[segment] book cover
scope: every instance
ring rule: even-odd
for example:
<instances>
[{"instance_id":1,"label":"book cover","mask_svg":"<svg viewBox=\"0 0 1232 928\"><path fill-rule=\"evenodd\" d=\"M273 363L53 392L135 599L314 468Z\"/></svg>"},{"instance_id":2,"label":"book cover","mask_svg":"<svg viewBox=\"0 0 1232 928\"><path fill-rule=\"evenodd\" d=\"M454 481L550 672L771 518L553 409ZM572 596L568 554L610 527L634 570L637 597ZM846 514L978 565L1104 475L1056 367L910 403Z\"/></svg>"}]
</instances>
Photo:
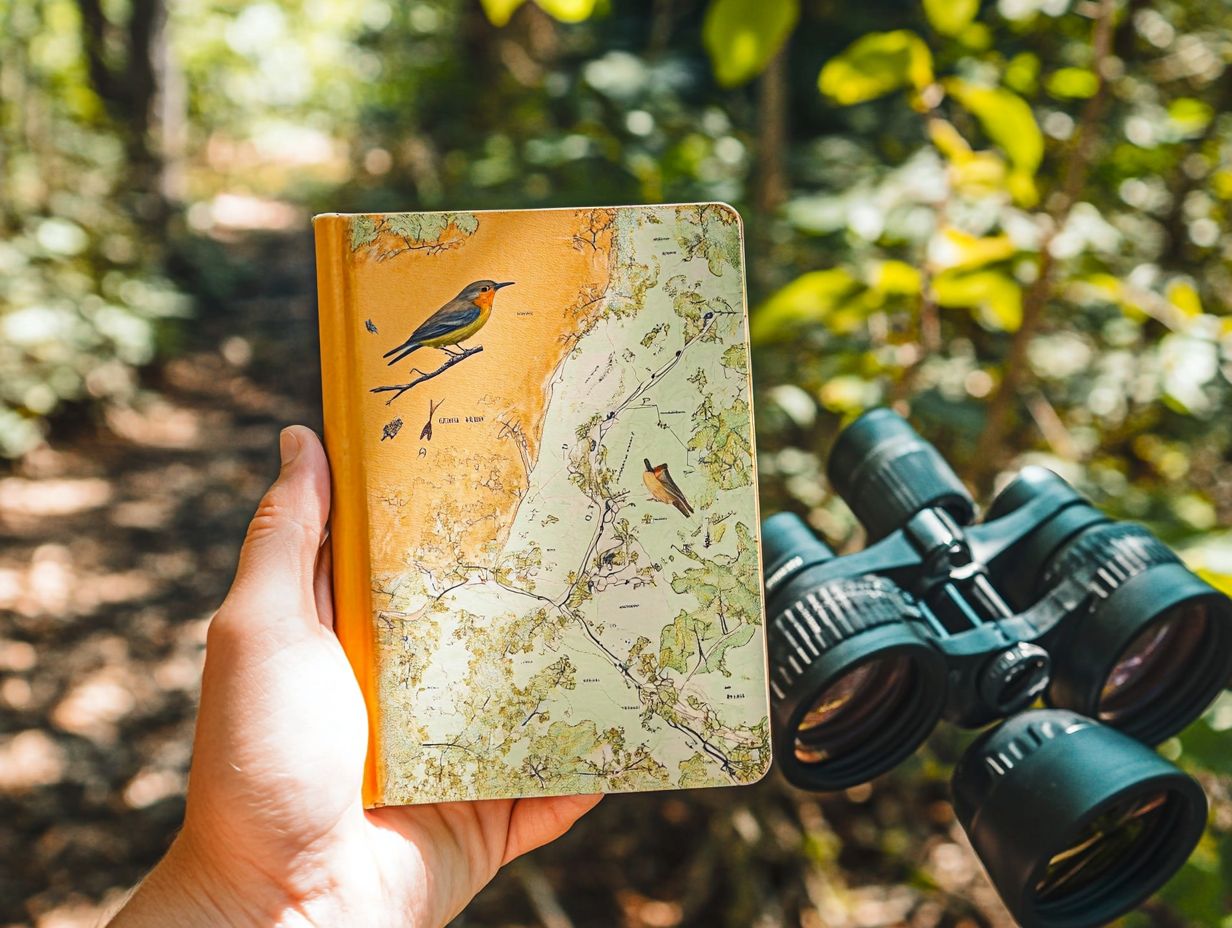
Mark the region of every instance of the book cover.
<instances>
[{"instance_id":1,"label":"book cover","mask_svg":"<svg viewBox=\"0 0 1232 928\"><path fill-rule=\"evenodd\" d=\"M326 445L333 475L332 543L336 629L365 694L371 724L364 801L369 807L435 801L733 785L759 780L770 763L763 610L741 223L737 212L722 203L583 209L315 216Z\"/></svg>"}]
</instances>

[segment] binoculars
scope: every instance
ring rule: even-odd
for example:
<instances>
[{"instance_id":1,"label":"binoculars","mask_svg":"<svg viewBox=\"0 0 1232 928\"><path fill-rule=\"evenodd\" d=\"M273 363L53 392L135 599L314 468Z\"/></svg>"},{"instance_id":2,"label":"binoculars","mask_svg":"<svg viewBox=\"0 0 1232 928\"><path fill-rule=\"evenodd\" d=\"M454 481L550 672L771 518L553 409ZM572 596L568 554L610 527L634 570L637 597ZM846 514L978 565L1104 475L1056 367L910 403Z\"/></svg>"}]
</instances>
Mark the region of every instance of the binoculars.
<instances>
[{"instance_id":1,"label":"binoculars","mask_svg":"<svg viewBox=\"0 0 1232 928\"><path fill-rule=\"evenodd\" d=\"M867 531L870 546L841 558L792 513L773 515L762 524L775 760L792 785L821 792L854 786L894 767L916 749L942 718L969 730L990 726L969 745L953 772L951 791L956 815L1010 912L1025 928L1080 928L1105 924L1145 900L1185 862L1204 830L1208 804L1199 783L1150 749L1200 716L1232 676L1232 601L1192 573L1147 528L1107 518L1052 471L1028 466L1000 493L977 524L973 500L940 454L894 412L875 408L840 433L828 461L827 476Z\"/></svg>"}]
</instances>

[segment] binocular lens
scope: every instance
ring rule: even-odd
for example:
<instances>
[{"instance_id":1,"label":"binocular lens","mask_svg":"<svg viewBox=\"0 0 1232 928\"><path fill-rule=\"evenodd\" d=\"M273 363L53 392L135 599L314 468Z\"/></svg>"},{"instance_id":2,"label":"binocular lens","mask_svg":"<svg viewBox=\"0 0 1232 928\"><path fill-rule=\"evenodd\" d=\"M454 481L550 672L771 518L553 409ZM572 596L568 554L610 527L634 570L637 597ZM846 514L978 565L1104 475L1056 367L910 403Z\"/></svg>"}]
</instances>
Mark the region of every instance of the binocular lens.
<instances>
[{"instance_id":1,"label":"binocular lens","mask_svg":"<svg viewBox=\"0 0 1232 928\"><path fill-rule=\"evenodd\" d=\"M940 652L927 643L915 625L922 617L916 602L889 580L871 575L811 582L807 569L783 588L785 603L769 624L772 706L777 736L774 741L777 762L789 781L803 789L836 790L867 781L903 761L931 731L945 706L946 668Z\"/></svg>"},{"instance_id":2,"label":"binocular lens","mask_svg":"<svg viewBox=\"0 0 1232 928\"><path fill-rule=\"evenodd\" d=\"M955 770L951 788L958 818L1006 905L1023 928L1087 928L1108 923L1143 902L1184 863L1202 835L1208 809L1198 782L1126 734L1065 710L1029 710L982 735L970 746Z\"/></svg>"},{"instance_id":3,"label":"binocular lens","mask_svg":"<svg viewBox=\"0 0 1232 928\"><path fill-rule=\"evenodd\" d=\"M1053 556L1044 578L1045 587L1085 571L1092 576L1089 607L1054 651L1054 671L1048 702L1095 717L1147 743L1157 744L1186 726L1207 707L1232 674L1232 603L1189 570L1142 526L1106 523L1086 529Z\"/></svg>"},{"instance_id":4,"label":"binocular lens","mask_svg":"<svg viewBox=\"0 0 1232 928\"><path fill-rule=\"evenodd\" d=\"M1142 796L1130 797L1117 803L1088 823L1071 843L1050 858L1043 876L1035 886L1036 899L1040 905L1057 904L1074 897L1122 869L1143 846L1158 839L1161 828L1169 818L1170 804L1177 802L1173 794L1155 790Z\"/></svg>"},{"instance_id":5,"label":"binocular lens","mask_svg":"<svg viewBox=\"0 0 1232 928\"><path fill-rule=\"evenodd\" d=\"M1206 603L1190 602L1175 607L1136 636L1110 671L1099 696L1098 719L1114 725L1122 719L1133 715L1159 699L1182 688L1196 665L1196 658L1209 634Z\"/></svg>"},{"instance_id":6,"label":"binocular lens","mask_svg":"<svg viewBox=\"0 0 1232 928\"><path fill-rule=\"evenodd\" d=\"M795 755L802 763L815 764L839 757L866 739L891 718L902 713L904 700L909 693L912 675L912 662L902 654L870 660L847 672L827 687L801 720L797 729Z\"/></svg>"}]
</instances>

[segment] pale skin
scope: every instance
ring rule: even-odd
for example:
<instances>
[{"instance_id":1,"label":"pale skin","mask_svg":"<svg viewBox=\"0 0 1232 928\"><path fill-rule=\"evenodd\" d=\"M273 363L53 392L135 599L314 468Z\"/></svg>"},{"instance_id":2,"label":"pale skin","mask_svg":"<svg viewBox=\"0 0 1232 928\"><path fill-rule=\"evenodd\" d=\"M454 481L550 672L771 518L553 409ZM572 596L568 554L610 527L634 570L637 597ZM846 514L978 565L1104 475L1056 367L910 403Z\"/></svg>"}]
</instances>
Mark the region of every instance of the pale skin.
<instances>
[{"instance_id":1,"label":"pale skin","mask_svg":"<svg viewBox=\"0 0 1232 928\"><path fill-rule=\"evenodd\" d=\"M260 504L248 530L232 588L210 624L184 824L167 853L110 923L115 928L150 926L443 926L459 912L505 863L560 836L602 797L592 796L458 802L364 811L360 794L368 723L360 691L333 630L328 545L324 544L330 501L328 465L321 444L311 429L293 425L280 435L281 473Z\"/></svg>"}]
</instances>

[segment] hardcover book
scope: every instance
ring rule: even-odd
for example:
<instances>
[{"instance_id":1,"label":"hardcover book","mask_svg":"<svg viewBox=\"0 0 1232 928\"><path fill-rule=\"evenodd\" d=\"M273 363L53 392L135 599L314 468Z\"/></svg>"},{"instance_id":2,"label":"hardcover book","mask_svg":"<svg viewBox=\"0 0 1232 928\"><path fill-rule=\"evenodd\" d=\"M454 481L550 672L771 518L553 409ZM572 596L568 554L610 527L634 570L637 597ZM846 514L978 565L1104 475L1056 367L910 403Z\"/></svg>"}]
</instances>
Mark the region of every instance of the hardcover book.
<instances>
[{"instance_id":1,"label":"hardcover book","mask_svg":"<svg viewBox=\"0 0 1232 928\"><path fill-rule=\"evenodd\" d=\"M365 695L370 721L364 796L368 807L425 802L745 784L760 779L771 762L741 222L723 203L586 209L315 216L325 433L333 480L332 542L336 628Z\"/></svg>"}]
</instances>

